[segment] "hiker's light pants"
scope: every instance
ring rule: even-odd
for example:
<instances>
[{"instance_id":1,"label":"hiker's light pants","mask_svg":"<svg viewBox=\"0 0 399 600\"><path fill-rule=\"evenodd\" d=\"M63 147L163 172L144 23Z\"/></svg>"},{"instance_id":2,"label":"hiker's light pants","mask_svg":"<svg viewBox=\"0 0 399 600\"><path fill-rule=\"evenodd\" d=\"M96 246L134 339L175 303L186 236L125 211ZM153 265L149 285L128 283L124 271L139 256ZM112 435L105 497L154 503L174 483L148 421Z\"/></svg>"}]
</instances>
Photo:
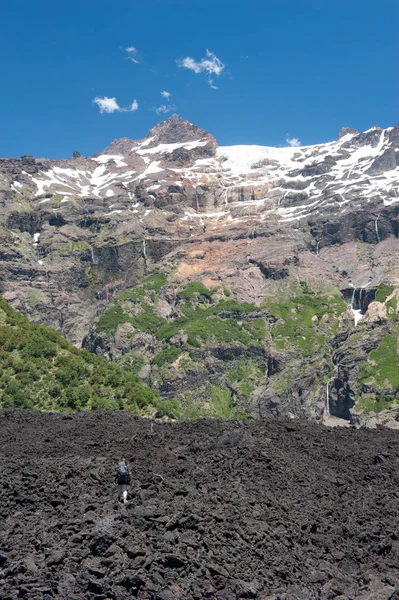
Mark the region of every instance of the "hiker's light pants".
<instances>
[{"instance_id":1,"label":"hiker's light pants","mask_svg":"<svg viewBox=\"0 0 399 600\"><path fill-rule=\"evenodd\" d=\"M125 484L118 484L118 500L123 500L123 502L126 502L127 498L127 487L129 487Z\"/></svg>"}]
</instances>

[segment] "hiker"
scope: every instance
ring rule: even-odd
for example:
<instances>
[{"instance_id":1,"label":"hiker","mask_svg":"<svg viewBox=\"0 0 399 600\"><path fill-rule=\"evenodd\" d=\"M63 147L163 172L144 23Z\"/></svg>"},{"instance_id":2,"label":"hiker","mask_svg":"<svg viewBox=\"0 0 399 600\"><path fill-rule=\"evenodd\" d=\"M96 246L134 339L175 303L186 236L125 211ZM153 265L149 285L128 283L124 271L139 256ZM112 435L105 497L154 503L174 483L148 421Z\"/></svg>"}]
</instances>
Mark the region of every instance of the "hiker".
<instances>
[{"instance_id":1,"label":"hiker","mask_svg":"<svg viewBox=\"0 0 399 600\"><path fill-rule=\"evenodd\" d=\"M127 502L127 489L131 482L131 475L125 458L122 458L118 465L117 471L116 473L115 482L118 486L118 501L125 503Z\"/></svg>"}]
</instances>

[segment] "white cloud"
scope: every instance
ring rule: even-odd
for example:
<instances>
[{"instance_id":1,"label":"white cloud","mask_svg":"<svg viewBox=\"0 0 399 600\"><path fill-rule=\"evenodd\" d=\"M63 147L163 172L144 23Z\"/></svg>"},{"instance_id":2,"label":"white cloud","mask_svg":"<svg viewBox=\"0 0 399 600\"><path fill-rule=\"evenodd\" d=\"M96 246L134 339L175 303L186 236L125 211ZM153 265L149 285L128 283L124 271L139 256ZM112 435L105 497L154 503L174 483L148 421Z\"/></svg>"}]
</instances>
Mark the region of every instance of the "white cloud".
<instances>
[{"instance_id":1,"label":"white cloud","mask_svg":"<svg viewBox=\"0 0 399 600\"><path fill-rule=\"evenodd\" d=\"M206 57L198 61L197 61L191 57L187 57L176 61L179 67L188 69L197 74L204 72L208 73L208 84L214 89L219 89L214 84L212 76L220 76L225 68L225 66L219 58L211 51L207 50L206 53Z\"/></svg>"},{"instance_id":2,"label":"white cloud","mask_svg":"<svg viewBox=\"0 0 399 600\"><path fill-rule=\"evenodd\" d=\"M158 115L162 114L166 114L172 112L176 109L176 106L174 105L165 105L165 104L153 109Z\"/></svg>"},{"instance_id":3,"label":"white cloud","mask_svg":"<svg viewBox=\"0 0 399 600\"><path fill-rule=\"evenodd\" d=\"M130 107L126 108L121 108L117 102L116 97L110 98L106 97L100 98L101 97L96 97L93 102L98 105L101 114L105 113L124 112L135 112L139 106L137 100L134 100Z\"/></svg>"},{"instance_id":4,"label":"white cloud","mask_svg":"<svg viewBox=\"0 0 399 600\"><path fill-rule=\"evenodd\" d=\"M96 97L94 101L99 107L100 112L101 114L106 113L112 113L116 111L120 111L121 110L117 102L115 96L114 98L102 97L104 98Z\"/></svg>"},{"instance_id":5,"label":"white cloud","mask_svg":"<svg viewBox=\"0 0 399 600\"><path fill-rule=\"evenodd\" d=\"M137 50L134 46L130 46L123 49L125 50L125 51L128 55L128 59L132 62L136 64L139 64L139 60L137 58L138 51Z\"/></svg>"},{"instance_id":6,"label":"white cloud","mask_svg":"<svg viewBox=\"0 0 399 600\"><path fill-rule=\"evenodd\" d=\"M286 139L287 144L292 147L300 147L301 145L301 143L299 139L297 138L290 138L289 134L287 134Z\"/></svg>"},{"instance_id":7,"label":"white cloud","mask_svg":"<svg viewBox=\"0 0 399 600\"><path fill-rule=\"evenodd\" d=\"M167 99L169 99L170 98L172 94L171 93L166 91L162 91L161 94L161 96Z\"/></svg>"},{"instance_id":8,"label":"white cloud","mask_svg":"<svg viewBox=\"0 0 399 600\"><path fill-rule=\"evenodd\" d=\"M126 109L122 109L123 112L134 112L138 110L139 106L137 100L135 99L132 103L130 107L131 108Z\"/></svg>"}]
</instances>

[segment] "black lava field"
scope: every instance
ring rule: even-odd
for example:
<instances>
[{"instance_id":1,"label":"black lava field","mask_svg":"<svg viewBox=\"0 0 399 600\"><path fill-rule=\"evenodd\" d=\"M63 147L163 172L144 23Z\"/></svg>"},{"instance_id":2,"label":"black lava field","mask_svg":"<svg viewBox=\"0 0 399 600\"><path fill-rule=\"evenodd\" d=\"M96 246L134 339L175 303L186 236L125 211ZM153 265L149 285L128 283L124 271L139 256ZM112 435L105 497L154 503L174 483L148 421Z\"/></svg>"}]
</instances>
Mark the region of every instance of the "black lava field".
<instances>
[{"instance_id":1,"label":"black lava field","mask_svg":"<svg viewBox=\"0 0 399 600\"><path fill-rule=\"evenodd\" d=\"M152 422L121 411L71 414L50 414L28 411L4 410L0 412L0 593L1 600L48 600L56 597L68 600L120 600L130 598L158 600L229 600L251 598L262 600L399 600L399 432L388 430L330 429L308 423L271 421L249 422L209 420L169 423ZM122 454L130 460L133 476L128 505L118 504L114 479L116 464Z\"/></svg>"}]
</instances>

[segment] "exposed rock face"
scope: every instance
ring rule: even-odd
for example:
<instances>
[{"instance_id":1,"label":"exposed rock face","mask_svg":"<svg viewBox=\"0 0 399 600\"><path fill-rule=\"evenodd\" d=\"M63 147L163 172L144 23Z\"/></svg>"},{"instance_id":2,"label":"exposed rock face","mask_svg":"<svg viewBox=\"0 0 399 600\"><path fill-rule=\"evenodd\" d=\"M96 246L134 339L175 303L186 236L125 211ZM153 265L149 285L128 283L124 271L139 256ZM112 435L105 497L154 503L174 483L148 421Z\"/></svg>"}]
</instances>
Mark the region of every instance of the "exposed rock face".
<instances>
[{"instance_id":1,"label":"exposed rock face","mask_svg":"<svg viewBox=\"0 0 399 600\"><path fill-rule=\"evenodd\" d=\"M345 127L336 142L301 148L272 148L256 146L218 147L212 135L175 115L154 127L144 140L117 139L101 154L57 161L28 157L0 160L0 291L13 305L35 321L56 328L75 343L119 360L136 351L135 366L166 398L191 392L203 407L218 382L238 406L253 414L282 414L321 420L326 412L326 382L331 384L330 410L338 417L349 418L354 412L387 402L392 409L399 387L391 366L381 364L384 346L397 338L397 302L393 294L399 283L399 264L396 258L399 247L399 126L384 130L376 126L363 134ZM234 319L239 323L235 339L222 341L222 326L217 340L196 337L197 349L184 326L180 332L174 327L172 338L160 340L147 322L158 318L178 324L186 308L178 296L191 281L200 281L212 293L190 297L189 303L196 316L202 305L215 320ZM158 269L167 277L159 289L148 288L140 301L109 304L122 293L139 284ZM118 306L117 326L130 323L130 327L99 330L96 321L109 306ZM256 320L263 321L264 335L258 355L255 346L242 341ZM230 297L240 304L252 304L252 313L241 308L227 314L222 304ZM152 363L158 353L165 352L169 360L161 366ZM250 381L234 379L242 369L251 371ZM376 383L369 368L374 364L379 373ZM170 363L177 350L186 357ZM392 286L381 301L381 286ZM376 299L383 307L370 304Z\"/></svg>"}]
</instances>

